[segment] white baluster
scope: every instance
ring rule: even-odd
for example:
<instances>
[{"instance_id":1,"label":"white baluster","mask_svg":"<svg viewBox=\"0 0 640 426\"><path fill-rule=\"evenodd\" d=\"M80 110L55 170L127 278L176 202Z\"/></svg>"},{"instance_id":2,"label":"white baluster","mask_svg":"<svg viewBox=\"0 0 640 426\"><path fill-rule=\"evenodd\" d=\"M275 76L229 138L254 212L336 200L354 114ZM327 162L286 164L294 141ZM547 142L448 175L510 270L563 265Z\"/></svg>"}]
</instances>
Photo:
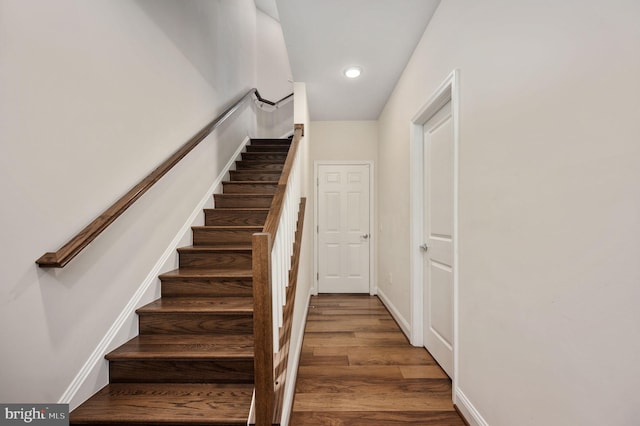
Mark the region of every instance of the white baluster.
<instances>
[{"instance_id":1,"label":"white baluster","mask_svg":"<svg viewBox=\"0 0 640 426\"><path fill-rule=\"evenodd\" d=\"M283 308L286 303L286 292L289 285L289 272L292 266L293 245L295 240L295 233L301 192L300 171L300 149L296 154L283 199L282 209L276 234L273 238L271 274L272 275L273 319L274 351L279 352L279 334L284 321Z\"/></svg>"}]
</instances>

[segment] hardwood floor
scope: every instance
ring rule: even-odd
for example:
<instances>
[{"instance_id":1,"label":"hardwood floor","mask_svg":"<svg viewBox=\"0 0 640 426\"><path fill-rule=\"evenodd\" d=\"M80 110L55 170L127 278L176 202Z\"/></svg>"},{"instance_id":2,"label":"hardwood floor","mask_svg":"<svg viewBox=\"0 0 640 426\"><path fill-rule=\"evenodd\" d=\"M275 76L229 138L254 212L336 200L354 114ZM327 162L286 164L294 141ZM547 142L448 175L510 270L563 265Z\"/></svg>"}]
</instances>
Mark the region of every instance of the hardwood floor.
<instances>
[{"instance_id":1,"label":"hardwood floor","mask_svg":"<svg viewBox=\"0 0 640 426\"><path fill-rule=\"evenodd\" d=\"M290 426L321 425L341 426L374 425L402 425L465 426L464 422L455 410L451 400L451 382L444 372L425 349L411 346L389 313L377 297L365 295L318 295L311 299L297 381L293 411Z\"/></svg>"}]
</instances>

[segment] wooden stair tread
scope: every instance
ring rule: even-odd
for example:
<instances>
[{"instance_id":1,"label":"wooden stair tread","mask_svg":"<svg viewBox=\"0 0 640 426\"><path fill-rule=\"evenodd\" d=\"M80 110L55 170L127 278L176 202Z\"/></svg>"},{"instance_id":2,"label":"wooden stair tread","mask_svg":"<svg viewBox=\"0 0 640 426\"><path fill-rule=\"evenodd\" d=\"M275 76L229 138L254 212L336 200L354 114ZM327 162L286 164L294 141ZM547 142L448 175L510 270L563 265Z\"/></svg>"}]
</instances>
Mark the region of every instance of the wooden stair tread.
<instances>
[{"instance_id":1,"label":"wooden stair tread","mask_svg":"<svg viewBox=\"0 0 640 426\"><path fill-rule=\"evenodd\" d=\"M205 229L226 230L249 230L253 229L257 232L262 232L263 226L251 225L210 225L206 226L192 226L192 230L201 229Z\"/></svg>"},{"instance_id":2,"label":"wooden stair tread","mask_svg":"<svg viewBox=\"0 0 640 426\"><path fill-rule=\"evenodd\" d=\"M238 224L227 224L217 225L196 226L192 226L193 240L192 245L209 247L216 246L236 246L251 245L253 234L262 232L264 227L263 224L254 224L250 225Z\"/></svg>"},{"instance_id":3,"label":"wooden stair tread","mask_svg":"<svg viewBox=\"0 0 640 426\"><path fill-rule=\"evenodd\" d=\"M211 335L142 335L135 337L105 356L109 360L133 360L152 359L195 360L253 358L254 354L253 338L252 334L219 336Z\"/></svg>"},{"instance_id":4,"label":"wooden stair tread","mask_svg":"<svg viewBox=\"0 0 640 426\"><path fill-rule=\"evenodd\" d=\"M284 164L285 160L245 160L247 159L236 162L241 166L245 167L244 170L274 170L281 171L282 167ZM244 166L255 166L253 165L266 166L276 166L272 168L260 168L252 169Z\"/></svg>"},{"instance_id":5,"label":"wooden stair tread","mask_svg":"<svg viewBox=\"0 0 640 426\"><path fill-rule=\"evenodd\" d=\"M268 181L279 180L283 170L278 169L260 168L261 169L253 168L241 168L230 171L230 178L231 182L254 181Z\"/></svg>"},{"instance_id":6,"label":"wooden stair tread","mask_svg":"<svg viewBox=\"0 0 640 426\"><path fill-rule=\"evenodd\" d=\"M181 247L177 249L180 252L196 252L211 252L234 251L241 251L252 250L252 246L249 244L229 244L221 243L219 244L215 244L192 246L194 245Z\"/></svg>"},{"instance_id":7,"label":"wooden stair tread","mask_svg":"<svg viewBox=\"0 0 640 426\"><path fill-rule=\"evenodd\" d=\"M221 194L214 194L214 203L216 208L226 208L230 207L237 208L252 207L269 208L273 200L274 194L238 193L223 193Z\"/></svg>"},{"instance_id":8,"label":"wooden stair tread","mask_svg":"<svg viewBox=\"0 0 640 426\"><path fill-rule=\"evenodd\" d=\"M250 179L223 181L223 193L227 194L232 193L252 193L273 194L277 191L278 185L278 181L268 180L263 178L251 176Z\"/></svg>"},{"instance_id":9,"label":"wooden stair tread","mask_svg":"<svg viewBox=\"0 0 640 426\"><path fill-rule=\"evenodd\" d=\"M213 211L213 210L229 212L243 212L247 211L254 212L267 212L271 209L268 208L258 207L218 207L220 208L210 209L203 209L206 211Z\"/></svg>"},{"instance_id":10,"label":"wooden stair tread","mask_svg":"<svg viewBox=\"0 0 640 426\"><path fill-rule=\"evenodd\" d=\"M222 314L249 313L253 313L253 301L251 297L176 297L172 298L161 298L138 309L136 312L140 314L151 313L201 313L205 314L210 313Z\"/></svg>"},{"instance_id":11,"label":"wooden stair tread","mask_svg":"<svg viewBox=\"0 0 640 426\"><path fill-rule=\"evenodd\" d=\"M239 170L231 170L230 172L242 174L253 174L258 173L262 174L275 175L280 175L283 173L279 170L261 170L258 172L254 170L251 170L241 169Z\"/></svg>"},{"instance_id":12,"label":"wooden stair tread","mask_svg":"<svg viewBox=\"0 0 640 426\"><path fill-rule=\"evenodd\" d=\"M283 164L285 161L285 159L245 159L237 161L237 163L256 164Z\"/></svg>"},{"instance_id":13,"label":"wooden stair tread","mask_svg":"<svg viewBox=\"0 0 640 426\"><path fill-rule=\"evenodd\" d=\"M230 181L225 181L221 182L224 184L243 185L273 185L277 185L279 181L277 180L275 181L257 180L233 181L229 180Z\"/></svg>"},{"instance_id":14,"label":"wooden stair tread","mask_svg":"<svg viewBox=\"0 0 640 426\"><path fill-rule=\"evenodd\" d=\"M247 145L247 152L270 152L269 149L276 149L276 152L282 152L287 153L290 148L290 145L280 144L271 144L267 145Z\"/></svg>"},{"instance_id":15,"label":"wooden stair tread","mask_svg":"<svg viewBox=\"0 0 640 426\"><path fill-rule=\"evenodd\" d=\"M267 169L258 171L253 170L241 169L237 169L235 170L230 170L230 172L237 173L259 173L264 174L262 173L277 175L279 175L283 172L280 170ZM241 163L244 161L257 161L255 160L239 160L235 162L237 163ZM270 162L268 161L261 161L264 162Z\"/></svg>"},{"instance_id":16,"label":"wooden stair tread","mask_svg":"<svg viewBox=\"0 0 640 426\"><path fill-rule=\"evenodd\" d=\"M272 198L274 194L256 193L224 193L220 194L215 194L215 196L219 196L233 198L237 197L240 198L247 198L262 197L266 198L268 197Z\"/></svg>"},{"instance_id":17,"label":"wooden stair tread","mask_svg":"<svg viewBox=\"0 0 640 426\"><path fill-rule=\"evenodd\" d=\"M179 268L162 274L160 277L161 280L169 280L174 279L178 280L186 278L253 278L253 273L251 269L197 269Z\"/></svg>"},{"instance_id":18,"label":"wooden stair tread","mask_svg":"<svg viewBox=\"0 0 640 426\"><path fill-rule=\"evenodd\" d=\"M72 412L70 418L72 424L97 424L148 425L177 424L202 425L246 425L252 397L253 384L182 384L178 383L166 384L127 383L107 385L84 404Z\"/></svg>"},{"instance_id":19,"label":"wooden stair tread","mask_svg":"<svg viewBox=\"0 0 640 426\"><path fill-rule=\"evenodd\" d=\"M251 141L252 144L262 144L260 145L267 144L281 144L290 145L291 143L291 139L287 138L252 138Z\"/></svg>"},{"instance_id":20,"label":"wooden stair tread","mask_svg":"<svg viewBox=\"0 0 640 426\"><path fill-rule=\"evenodd\" d=\"M289 153L288 152L278 151L266 151L260 150L262 151L249 151L241 153L243 154L248 154L248 156L258 156L264 154L268 154L266 155L273 154L278 155L285 156Z\"/></svg>"}]
</instances>

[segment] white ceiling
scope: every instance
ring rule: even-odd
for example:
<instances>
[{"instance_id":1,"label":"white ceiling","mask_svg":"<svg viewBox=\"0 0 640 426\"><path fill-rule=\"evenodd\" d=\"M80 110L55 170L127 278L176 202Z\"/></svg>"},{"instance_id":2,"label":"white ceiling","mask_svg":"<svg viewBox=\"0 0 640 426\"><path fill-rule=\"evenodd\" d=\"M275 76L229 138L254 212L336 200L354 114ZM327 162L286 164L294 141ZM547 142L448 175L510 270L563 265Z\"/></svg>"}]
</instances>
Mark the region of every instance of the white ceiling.
<instances>
[{"instance_id":1,"label":"white ceiling","mask_svg":"<svg viewBox=\"0 0 640 426\"><path fill-rule=\"evenodd\" d=\"M422 35L440 0L255 0L257 7L280 20L287 48L294 80L306 83L311 119L315 121L330 120L374 120L378 118L399 77ZM362 67L362 76L355 80L347 80L343 74L344 69L352 64ZM278 5L274 13L274 1Z\"/></svg>"}]
</instances>

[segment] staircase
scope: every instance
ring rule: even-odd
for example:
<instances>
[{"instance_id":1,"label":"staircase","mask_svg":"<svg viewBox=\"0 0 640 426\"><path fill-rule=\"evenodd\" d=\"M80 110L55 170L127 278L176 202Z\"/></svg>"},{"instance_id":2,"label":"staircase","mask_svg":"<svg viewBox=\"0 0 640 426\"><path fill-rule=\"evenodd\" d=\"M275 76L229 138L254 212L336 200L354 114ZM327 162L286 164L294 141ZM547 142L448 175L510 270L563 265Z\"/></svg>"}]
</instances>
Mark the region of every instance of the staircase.
<instances>
[{"instance_id":1,"label":"staircase","mask_svg":"<svg viewBox=\"0 0 640 426\"><path fill-rule=\"evenodd\" d=\"M110 383L71 413L70 425L134 424L139 425L246 425L254 386L253 304L252 291L252 234L262 231L290 144L290 139L253 139L230 175L230 180L223 182L223 193L214 195L215 209L205 209L205 226L193 226L193 246L179 248L179 269L161 275L161 298L137 310L139 318L139 335L108 354Z\"/></svg>"}]
</instances>

